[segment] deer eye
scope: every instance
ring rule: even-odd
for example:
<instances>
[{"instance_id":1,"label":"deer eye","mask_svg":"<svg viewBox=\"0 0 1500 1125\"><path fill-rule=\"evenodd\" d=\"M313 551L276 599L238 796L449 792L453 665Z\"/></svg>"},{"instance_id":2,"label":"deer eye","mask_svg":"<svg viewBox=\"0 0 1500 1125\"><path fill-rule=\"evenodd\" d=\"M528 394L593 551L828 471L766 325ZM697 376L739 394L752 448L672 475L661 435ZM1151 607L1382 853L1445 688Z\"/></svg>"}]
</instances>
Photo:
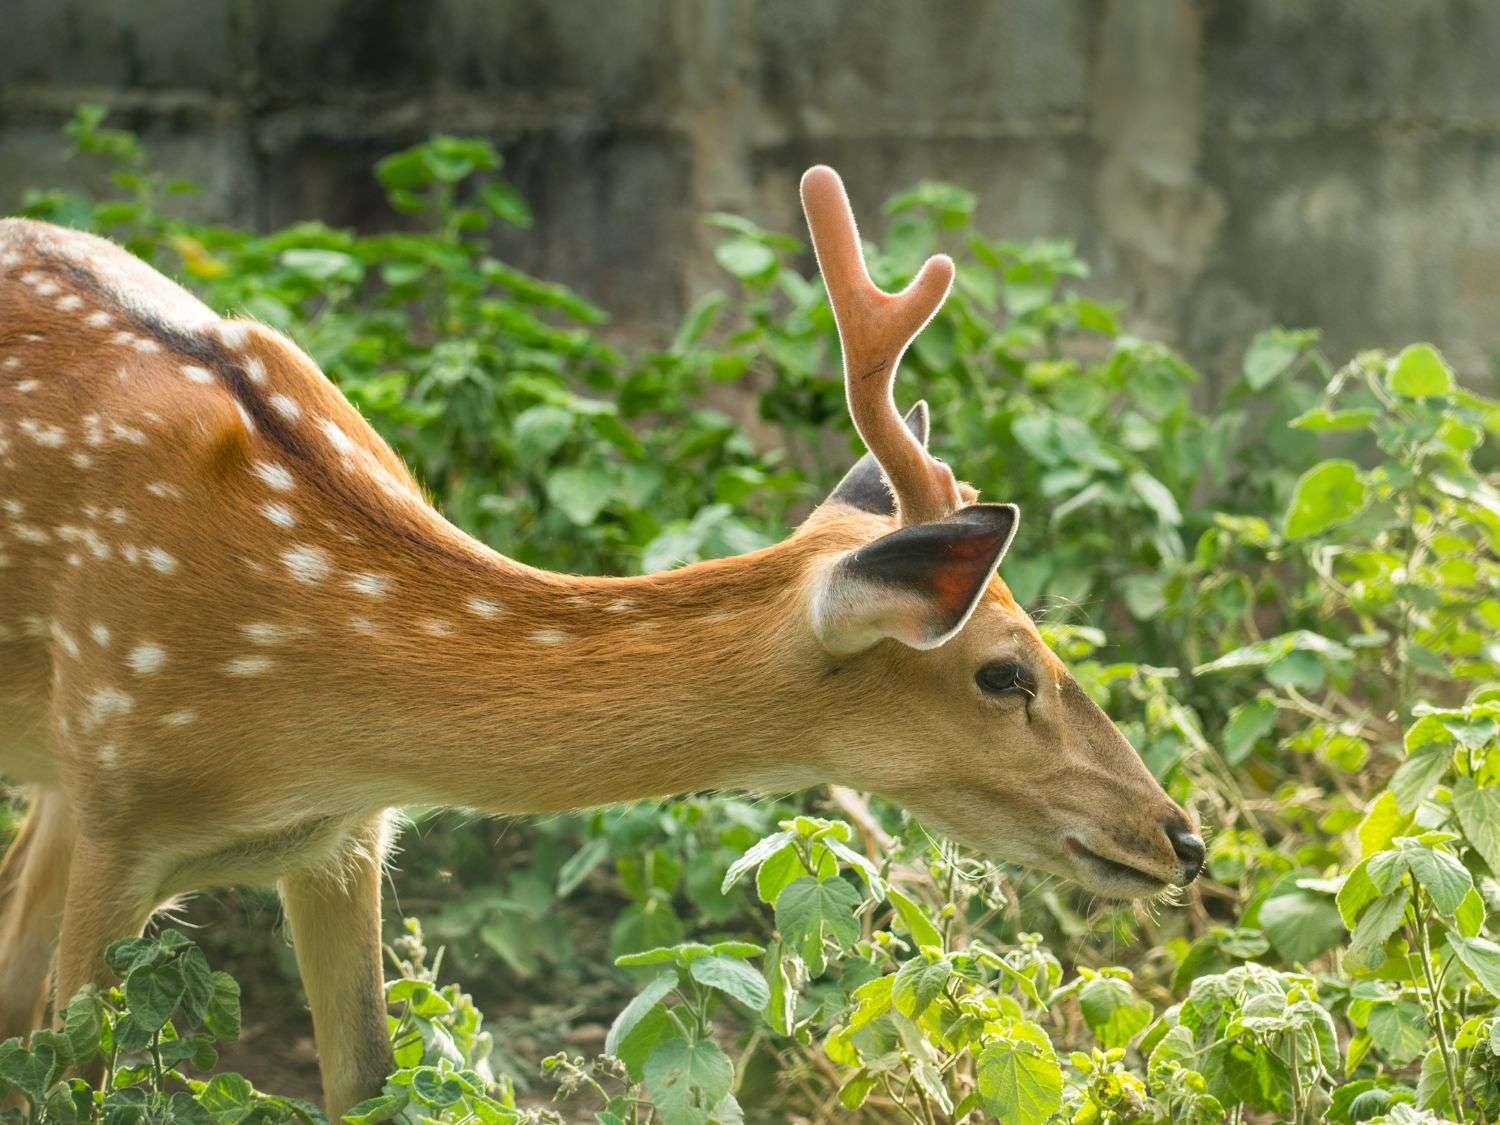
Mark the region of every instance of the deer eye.
<instances>
[{"instance_id":1,"label":"deer eye","mask_svg":"<svg viewBox=\"0 0 1500 1125\"><path fill-rule=\"evenodd\" d=\"M983 665L976 674L976 684L983 691L990 695L1032 694L1025 670L1020 664L1010 661L995 661Z\"/></svg>"}]
</instances>

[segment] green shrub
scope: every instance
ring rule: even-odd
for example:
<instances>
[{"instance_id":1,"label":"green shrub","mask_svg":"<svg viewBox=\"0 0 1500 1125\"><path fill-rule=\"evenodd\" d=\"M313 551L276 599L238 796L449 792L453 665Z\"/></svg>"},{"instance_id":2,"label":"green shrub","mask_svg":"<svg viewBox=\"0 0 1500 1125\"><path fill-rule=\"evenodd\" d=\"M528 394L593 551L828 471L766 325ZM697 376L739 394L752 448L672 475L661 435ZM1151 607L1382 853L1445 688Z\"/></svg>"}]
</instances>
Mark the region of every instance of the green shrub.
<instances>
[{"instance_id":1,"label":"green shrub","mask_svg":"<svg viewBox=\"0 0 1500 1125\"><path fill-rule=\"evenodd\" d=\"M546 1023L501 1017L498 1049L477 1032L477 1011L409 958L394 991L401 1072L363 1118L541 1120L486 1073L487 1060L525 1083L539 1058L569 1104L607 1124L813 1119L1127 1122L1500 1120L1500 954L1494 918L1500 906L1500 505L1487 438L1500 430L1500 404L1465 390L1431 346L1331 363L1311 331L1270 329L1252 340L1240 370L1209 381L1165 346L1121 334L1117 312L1075 290L1087 269L1065 242L999 243L974 229L971 194L929 183L892 199L871 266L881 284L898 285L936 248L956 253L956 292L910 353L901 394L932 400L935 448L989 497L1020 502L1026 517L1004 574L1023 603L1046 610L1042 630L1175 796L1195 802L1209 829L1208 874L1175 909L1091 905L1065 886L955 852L879 801L844 822L822 818L817 794L777 802L696 796L501 829L418 813L402 883L484 996L566 997L571 1008ZM529 219L487 144L439 137L378 165L404 233L360 236L309 223L266 234L181 222L134 141L85 111L70 130L78 147L115 161L120 199L33 193L29 212L110 232L225 310L248 310L296 337L412 464L445 512L499 548L536 565L619 572L647 570L765 543L839 476L850 454L832 319L802 242L733 216L715 216L727 289L698 301L667 348L635 355L611 346L588 302L493 259L487 233ZM757 445L715 402L731 383L780 439ZM614 1023L596 1051L551 1053L602 1010ZM203 1098L147 1065L151 1096ZM425 1055L439 1020L458 1046L445 1065ZM189 1018L157 1047L209 1035ZM24 1058L65 1050L45 1032ZM272 1098L257 1113L308 1112ZM513 860L495 875L500 836Z\"/></svg>"}]
</instances>

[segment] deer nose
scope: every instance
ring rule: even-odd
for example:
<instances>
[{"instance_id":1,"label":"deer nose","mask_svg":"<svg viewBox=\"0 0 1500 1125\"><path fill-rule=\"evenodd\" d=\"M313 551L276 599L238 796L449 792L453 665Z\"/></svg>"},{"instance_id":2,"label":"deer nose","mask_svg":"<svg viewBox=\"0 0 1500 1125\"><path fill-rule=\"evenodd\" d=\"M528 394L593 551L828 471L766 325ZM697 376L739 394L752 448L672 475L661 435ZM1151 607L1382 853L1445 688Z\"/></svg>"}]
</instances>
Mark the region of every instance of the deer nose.
<instances>
[{"instance_id":1,"label":"deer nose","mask_svg":"<svg viewBox=\"0 0 1500 1125\"><path fill-rule=\"evenodd\" d=\"M1185 886L1191 883L1200 873L1204 865L1206 850L1205 843L1199 835L1191 831L1187 823L1175 814L1165 825L1166 834L1172 846L1174 853L1183 865L1181 885Z\"/></svg>"}]
</instances>

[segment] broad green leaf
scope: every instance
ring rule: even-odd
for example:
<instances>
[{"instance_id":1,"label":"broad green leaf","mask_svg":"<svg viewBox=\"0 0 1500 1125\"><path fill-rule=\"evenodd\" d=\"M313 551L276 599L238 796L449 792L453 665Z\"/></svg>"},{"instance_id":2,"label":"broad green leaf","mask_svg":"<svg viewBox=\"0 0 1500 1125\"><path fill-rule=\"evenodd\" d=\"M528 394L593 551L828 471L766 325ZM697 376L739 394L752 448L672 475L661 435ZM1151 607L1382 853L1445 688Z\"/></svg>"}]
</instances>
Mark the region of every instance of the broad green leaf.
<instances>
[{"instance_id":1,"label":"broad green leaf","mask_svg":"<svg viewBox=\"0 0 1500 1125\"><path fill-rule=\"evenodd\" d=\"M183 1012L192 1024L201 1025L214 993L213 975L206 958L198 947L190 947L184 951L179 961L184 987L182 1003Z\"/></svg>"},{"instance_id":2,"label":"broad green leaf","mask_svg":"<svg viewBox=\"0 0 1500 1125\"><path fill-rule=\"evenodd\" d=\"M1413 877L1426 891L1439 911L1451 917L1458 909L1468 891L1473 887L1472 877L1455 856L1445 851L1417 845L1403 846L1407 867Z\"/></svg>"},{"instance_id":3,"label":"broad green leaf","mask_svg":"<svg viewBox=\"0 0 1500 1125\"><path fill-rule=\"evenodd\" d=\"M602 467L573 465L555 470L547 479L546 489L549 500L572 522L581 527L591 526L612 496L612 478Z\"/></svg>"},{"instance_id":4,"label":"broad green leaf","mask_svg":"<svg viewBox=\"0 0 1500 1125\"><path fill-rule=\"evenodd\" d=\"M1234 708L1222 734L1225 760L1231 765L1238 765L1247 758L1258 742L1274 729L1277 711L1273 701L1266 699L1257 699Z\"/></svg>"},{"instance_id":5,"label":"broad green leaf","mask_svg":"<svg viewBox=\"0 0 1500 1125\"><path fill-rule=\"evenodd\" d=\"M662 1042L680 1036L680 1030L663 1005L657 1004L649 1009L630 1032L620 1037L615 1053L625 1065L632 1081L640 1081L647 1061Z\"/></svg>"},{"instance_id":6,"label":"broad green leaf","mask_svg":"<svg viewBox=\"0 0 1500 1125\"><path fill-rule=\"evenodd\" d=\"M342 1118L345 1125L378 1125L383 1122L395 1120L409 1104L410 1095L405 1087L394 1087L391 1092L364 1100L345 1112Z\"/></svg>"},{"instance_id":7,"label":"broad green leaf","mask_svg":"<svg viewBox=\"0 0 1500 1125\"><path fill-rule=\"evenodd\" d=\"M770 997L770 989L765 979L758 970L740 960L715 954L692 961L688 968L691 976L701 984L725 993L756 1012L763 1011Z\"/></svg>"},{"instance_id":8,"label":"broad green leaf","mask_svg":"<svg viewBox=\"0 0 1500 1125\"><path fill-rule=\"evenodd\" d=\"M87 1064L99 1055L104 1028L103 1015L103 1003L95 986L91 984L84 987L68 1006L64 1013L63 1030L69 1045L69 1053L76 1064Z\"/></svg>"},{"instance_id":9,"label":"broad green leaf","mask_svg":"<svg viewBox=\"0 0 1500 1125\"><path fill-rule=\"evenodd\" d=\"M1393 839L1407 830L1411 823L1411 815L1400 812L1395 795L1390 789L1384 789L1369 806L1358 828L1358 835L1361 846L1361 858L1366 858L1390 846Z\"/></svg>"},{"instance_id":10,"label":"broad green leaf","mask_svg":"<svg viewBox=\"0 0 1500 1125\"><path fill-rule=\"evenodd\" d=\"M1307 411L1287 424L1293 428L1318 432L1334 432L1366 429L1378 416L1378 412L1370 408L1339 410L1330 410L1321 406Z\"/></svg>"},{"instance_id":11,"label":"broad green leaf","mask_svg":"<svg viewBox=\"0 0 1500 1125\"><path fill-rule=\"evenodd\" d=\"M203 1024L219 1041L235 1041L240 1034L241 1022L240 991L238 983L226 972L217 971L212 974L213 994L204 1014Z\"/></svg>"},{"instance_id":12,"label":"broad green leaf","mask_svg":"<svg viewBox=\"0 0 1500 1125\"><path fill-rule=\"evenodd\" d=\"M887 898L894 909L896 914L918 947L928 947L943 948L943 940L940 932L919 904L901 892L891 888L887 892Z\"/></svg>"},{"instance_id":13,"label":"broad green leaf","mask_svg":"<svg viewBox=\"0 0 1500 1125\"><path fill-rule=\"evenodd\" d=\"M1398 809L1403 813L1411 813L1431 792L1447 773L1452 761L1453 753L1451 745L1443 743L1432 743L1421 747L1403 762L1391 779L1389 786L1395 798Z\"/></svg>"},{"instance_id":14,"label":"broad green leaf","mask_svg":"<svg viewBox=\"0 0 1500 1125\"><path fill-rule=\"evenodd\" d=\"M1468 841L1484 860L1493 875L1500 876L1500 786L1479 787L1470 778L1464 777L1457 781L1453 790L1452 804Z\"/></svg>"},{"instance_id":15,"label":"broad green leaf","mask_svg":"<svg viewBox=\"0 0 1500 1125\"><path fill-rule=\"evenodd\" d=\"M1129 483L1148 508L1152 510L1162 524L1174 527L1182 523L1182 515L1173 493L1159 480L1142 469L1129 474Z\"/></svg>"},{"instance_id":16,"label":"broad green leaf","mask_svg":"<svg viewBox=\"0 0 1500 1125\"><path fill-rule=\"evenodd\" d=\"M1390 387L1393 393L1406 398L1417 398L1448 394L1453 388L1453 376L1445 360L1432 345L1423 343L1406 347L1395 359L1390 374Z\"/></svg>"},{"instance_id":17,"label":"broad green leaf","mask_svg":"<svg viewBox=\"0 0 1500 1125\"><path fill-rule=\"evenodd\" d=\"M726 299L722 292L715 290L704 295L696 300L685 316L670 347L671 354L684 355L697 346L716 321L725 307Z\"/></svg>"},{"instance_id":18,"label":"broad green leaf","mask_svg":"<svg viewBox=\"0 0 1500 1125\"><path fill-rule=\"evenodd\" d=\"M718 1046L709 1039L690 1044L681 1039L672 1039L661 1043L646 1062L644 1069L645 1086L664 1125L700 1125L707 1120L707 1114L730 1090L734 1075L733 1063Z\"/></svg>"},{"instance_id":19,"label":"broad green leaf","mask_svg":"<svg viewBox=\"0 0 1500 1125\"><path fill-rule=\"evenodd\" d=\"M1466 937L1451 933L1447 936L1449 944L1455 955L1480 985L1492 996L1500 1000L1500 945L1484 937Z\"/></svg>"},{"instance_id":20,"label":"broad green leaf","mask_svg":"<svg viewBox=\"0 0 1500 1125\"><path fill-rule=\"evenodd\" d=\"M1370 1013L1367 1027L1374 1044L1394 1067L1402 1067L1418 1059L1427 1047L1429 1038L1425 1013L1421 1005L1411 999L1377 1005Z\"/></svg>"},{"instance_id":21,"label":"broad green leaf","mask_svg":"<svg viewBox=\"0 0 1500 1125\"><path fill-rule=\"evenodd\" d=\"M536 463L544 462L556 452L573 432L576 416L573 412L553 404L541 404L530 407L517 416L511 428L511 438L515 445L517 454L526 461Z\"/></svg>"},{"instance_id":22,"label":"broad green leaf","mask_svg":"<svg viewBox=\"0 0 1500 1125\"><path fill-rule=\"evenodd\" d=\"M741 281L756 281L768 275L776 266L776 255L771 249L759 242L748 238L735 238L720 244L716 248L714 254L716 260L722 267Z\"/></svg>"},{"instance_id":23,"label":"broad green leaf","mask_svg":"<svg viewBox=\"0 0 1500 1125\"><path fill-rule=\"evenodd\" d=\"M1483 897L1477 888L1470 886L1454 915L1454 921L1459 933L1464 936L1469 937L1478 935L1484 927L1488 912Z\"/></svg>"},{"instance_id":24,"label":"broad green leaf","mask_svg":"<svg viewBox=\"0 0 1500 1125\"><path fill-rule=\"evenodd\" d=\"M620 1044L655 1006L678 985L678 972L674 969L662 973L653 980L616 1016L607 1033L604 1048L606 1054L617 1055Z\"/></svg>"},{"instance_id":25,"label":"broad green leaf","mask_svg":"<svg viewBox=\"0 0 1500 1125\"><path fill-rule=\"evenodd\" d=\"M1288 539L1299 539L1320 533L1349 520L1362 510L1366 502L1366 491L1357 466L1351 461L1332 458L1305 471L1296 483L1284 523L1284 533Z\"/></svg>"},{"instance_id":26,"label":"broad green leaf","mask_svg":"<svg viewBox=\"0 0 1500 1125\"><path fill-rule=\"evenodd\" d=\"M170 962L159 966L143 966L135 970L126 978L124 988L126 1000L134 1020L145 1028L152 1031L160 1028L170 1019L184 995L185 987L182 971L178 963Z\"/></svg>"},{"instance_id":27,"label":"broad green leaf","mask_svg":"<svg viewBox=\"0 0 1500 1125\"><path fill-rule=\"evenodd\" d=\"M795 880L808 874L797 848L789 843L764 861L756 871L755 880L757 896L765 903L774 907L782 891Z\"/></svg>"},{"instance_id":28,"label":"broad green leaf","mask_svg":"<svg viewBox=\"0 0 1500 1125\"><path fill-rule=\"evenodd\" d=\"M796 833L792 831L779 831L763 838L743 853L727 870L721 885L721 893L727 894L737 881L796 838Z\"/></svg>"},{"instance_id":29,"label":"broad green leaf","mask_svg":"<svg viewBox=\"0 0 1500 1125\"><path fill-rule=\"evenodd\" d=\"M1062 1072L1049 1043L1042 1045L1029 1038L991 1040L981 1051L978 1060L978 1093L984 1107L1006 1125L1043 1125L1061 1108ZM1045 1034L1037 1027L1036 1031L1045 1044Z\"/></svg>"},{"instance_id":30,"label":"broad green leaf","mask_svg":"<svg viewBox=\"0 0 1500 1125\"><path fill-rule=\"evenodd\" d=\"M1137 996L1127 981L1114 977L1096 977L1085 984L1079 994L1080 1008L1091 1031L1101 1046L1107 1049L1125 1046L1150 1023L1155 1013L1149 1002Z\"/></svg>"},{"instance_id":31,"label":"broad green leaf","mask_svg":"<svg viewBox=\"0 0 1500 1125\"><path fill-rule=\"evenodd\" d=\"M836 839L829 837L822 840L823 844L840 860L858 872L865 882L874 898L885 897L885 884L876 865L868 858Z\"/></svg>"},{"instance_id":32,"label":"broad green leaf","mask_svg":"<svg viewBox=\"0 0 1500 1125\"><path fill-rule=\"evenodd\" d=\"M320 282L338 281L348 284L358 283L363 276L364 270L360 262L350 255L337 251L322 249L287 249L280 256L281 265L308 278Z\"/></svg>"},{"instance_id":33,"label":"broad green leaf","mask_svg":"<svg viewBox=\"0 0 1500 1125\"><path fill-rule=\"evenodd\" d=\"M953 972L951 963L944 958L929 963L920 955L903 963L896 973L892 989L892 999L897 1009L910 1019L918 1019L942 991Z\"/></svg>"},{"instance_id":34,"label":"broad green leaf","mask_svg":"<svg viewBox=\"0 0 1500 1125\"><path fill-rule=\"evenodd\" d=\"M1378 898L1363 911L1354 927L1350 944L1344 962L1352 968L1369 971L1379 968L1385 959L1384 944L1402 923L1405 910L1410 900L1410 890L1403 885L1390 894Z\"/></svg>"},{"instance_id":35,"label":"broad green leaf","mask_svg":"<svg viewBox=\"0 0 1500 1125\"><path fill-rule=\"evenodd\" d=\"M855 913L861 902L860 893L844 879L836 878L820 881L808 875L793 881L781 894L775 908L776 925L788 942L799 945L816 938L821 931L826 931L843 944L850 944L858 938L860 929Z\"/></svg>"},{"instance_id":36,"label":"broad green leaf","mask_svg":"<svg viewBox=\"0 0 1500 1125\"><path fill-rule=\"evenodd\" d=\"M1317 332L1290 332L1284 329L1274 327L1257 333L1246 352L1243 363L1243 377L1252 390L1262 390L1287 370L1294 363L1311 340L1316 338Z\"/></svg>"},{"instance_id":37,"label":"broad green leaf","mask_svg":"<svg viewBox=\"0 0 1500 1125\"><path fill-rule=\"evenodd\" d=\"M35 1102L43 1101L49 1088L60 1078L68 1060L67 1055L58 1049L66 1044L60 1035L55 1040L44 1037L34 1037L29 1050L19 1038L12 1038L0 1043L0 1085L7 1084Z\"/></svg>"},{"instance_id":38,"label":"broad green leaf","mask_svg":"<svg viewBox=\"0 0 1500 1125\"><path fill-rule=\"evenodd\" d=\"M587 841L558 870L556 894L558 898L565 898L587 878L589 874L608 858L610 847L608 837L598 836Z\"/></svg>"},{"instance_id":39,"label":"broad green leaf","mask_svg":"<svg viewBox=\"0 0 1500 1125\"><path fill-rule=\"evenodd\" d=\"M1354 652L1343 644L1307 630L1298 630L1241 647L1192 669L1195 676L1242 669L1263 667L1294 652L1308 653L1326 661L1347 661L1353 658Z\"/></svg>"},{"instance_id":40,"label":"broad green leaf","mask_svg":"<svg viewBox=\"0 0 1500 1125\"><path fill-rule=\"evenodd\" d=\"M532 217L529 207L516 189L505 181L493 180L484 184L480 190L480 197L493 213L504 222L524 229L532 226Z\"/></svg>"},{"instance_id":41,"label":"broad green leaf","mask_svg":"<svg viewBox=\"0 0 1500 1125\"><path fill-rule=\"evenodd\" d=\"M1305 964L1339 944L1343 940L1344 929L1338 908L1331 897L1300 890L1270 898L1260 907L1259 924L1283 960L1293 964Z\"/></svg>"}]
</instances>

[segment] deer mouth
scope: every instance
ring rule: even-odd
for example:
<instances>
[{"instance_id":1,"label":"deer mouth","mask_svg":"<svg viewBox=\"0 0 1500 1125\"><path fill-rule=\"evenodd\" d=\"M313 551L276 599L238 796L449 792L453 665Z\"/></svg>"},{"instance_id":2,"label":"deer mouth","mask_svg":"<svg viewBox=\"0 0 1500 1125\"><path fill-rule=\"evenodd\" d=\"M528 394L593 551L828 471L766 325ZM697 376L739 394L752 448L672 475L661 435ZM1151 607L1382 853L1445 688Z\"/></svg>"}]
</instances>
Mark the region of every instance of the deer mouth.
<instances>
[{"instance_id":1,"label":"deer mouth","mask_svg":"<svg viewBox=\"0 0 1500 1125\"><path fill-rule=\"evenodd\" d=\"M1168 884L1158 876L1135 866L1106 857L1084 845L1076 836L1068 835L1064 840L1064 849L1077 866L1081 865L1089 874L1097 877L1089 882L1102 882L1120 890L1130 888L1136 893L1153 893L1164 888Z\"/></svg>"}]
</instances>

